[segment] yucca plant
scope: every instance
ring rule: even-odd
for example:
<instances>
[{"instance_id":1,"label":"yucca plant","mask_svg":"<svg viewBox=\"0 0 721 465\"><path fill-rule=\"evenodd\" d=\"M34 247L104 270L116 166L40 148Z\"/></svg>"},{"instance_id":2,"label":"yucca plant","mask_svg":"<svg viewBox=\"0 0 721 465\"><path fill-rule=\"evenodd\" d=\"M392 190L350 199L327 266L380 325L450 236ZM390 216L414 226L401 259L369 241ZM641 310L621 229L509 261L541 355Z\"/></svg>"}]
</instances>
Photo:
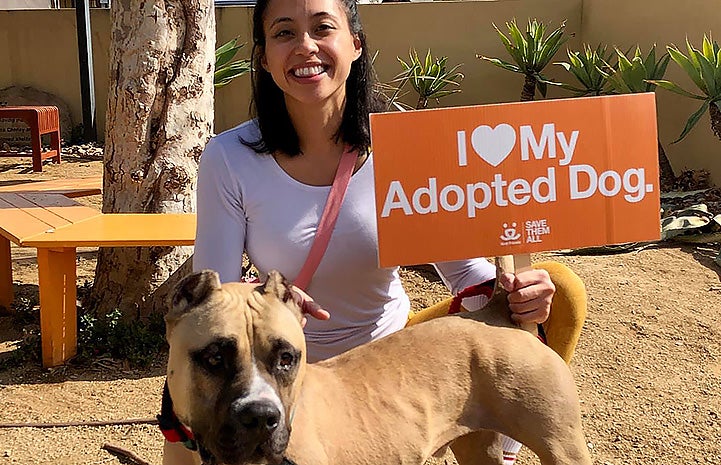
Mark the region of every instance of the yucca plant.
<instances>
[{"instance_id":1,"label":"yucca plant","mask_svg":"<svg viewBox=\"0 0 721 465\"><path fill-rule=\"evenodd\" d=\"M688 92L675 83L665 80L652 80L651 83L681 95L704 101L701 107L690 116L682 133L674 143L678 142L684 138L696 124L703 114L708 110L710 115L712 132L721 141L721 110L719 106L721 101L721 49L718 43L712 40L711 35L707 37L704 33L701 51L697 49L686 40L688 56L683 53L674 44L666 47L672 60L680 66L688 75L701 92L701 95Z\"/></svg>"},{"instance_id":2,"label":"yucca plant","mask_svg":"<svg viewBox=\"0 0 721 465\"><path fill-rule=\"evenodd\" d=\"M529 101L534 99L536 88L545 99L548 84L555 84L540 73L551 61L556 53L567 39L564 35L565 21L556 29L546 36L546 26L534 19L529 21L525 32L520 31L515 20L505 23L508 30L508 37L494 24L496 30L504 46L513 59L514 63L507 62L498 58L494 58L481 55L476 56L504 69L525 75L525 80L521 95L521 101Z\"/></svg>"},{"instance_id":3,"label":"yucca plant","mask_svg":"<svg viewBox=\"0 0 721 465\"><path fill-rule=\"evenodd\" d=\"M606 60L598 70L606 77L611 93L620 94L651 92L655 90L655 86L651 81L663 79L671 56L665 53L657 59L656 54L656 47L654 43L645 57L637 45L633 56L629 57L629 52L624 52L616 48L617 63L613 66Z\"/></svg>"},{"instance_id":4,"label":"yucca plant","mask_svg":"<svg viewBox=\"0 0 721 465\"><path fill-rule=\"evenodd\" d=\"M606 63L611 61L612 53L607 53L607 46L599 44L594 50L588 45L584 44L582 51L573 51L569 49L567 51L569 61L554 63L561 66L567 71L574 76L580 86L576 86L563 83L559 83L560 87L571 91L577 96L599 96L607 93L607 76L599 69Z\"/></svg>"},{"instance_id":5,"label":"yucca plant","mask_svg":"<svg viewBox=\"0 0 721 465\"><path fill-rule=\"evenodd\" d=\"M604 60L598 71L606 78L609 88L609 92L615 94L622 94L651 92L655 90L655 85L651 82L663 79L671 56L665 53L657 59L655 43L645 56L637 45L633 56L616 48L617 61L615 65L608 64L610 60ZM672 189L676 179L669 161L660 140L658 140L658 158L660 170L659 174L661 190L667 191Z\"/></svg>"},{"instance_id":6,"label":"yucca plant","mask_svg":"<svg viewBox=\"0 0 721 465\"><path fill-rule=\"evenodd\" d=\"M378 49L373 55L371 59L375 79L374 86L374 91L384 105L384 112L395 110L402 111L412 110L413 108L401 101L402 97L408 93L403 89L410 79L409 72L403 72L394 77L391 81L385 82L378 79L375 73L375 61L380 52Z\"/></svg>"},{"instance_id":7,"label":"yucca plant","mask_svg":"<svg viewBox=\"0 0 721 465\"><path fill-rule=\"evenodd\" d=\"M419 96L415 109L422 109L427 108L429 99L435 99L436 101L445 96L460 92L460 84L465 76L457 70L461 67L461 63L447 70L447 63L448 57L433 58L430 48L424 59L420 58L415 49L412 49L409 54L409 58L407 62L397 57L404 70L393 80L402 82L401 87L408 81Z\"/></svg>"},{"instance_id":8,"label":"yucca plant","mask_svg":"<svg viewBox=\"0 0 721 465\"><path fill-rule=\"evenodd\" d=\"M233 60L238 52L245 44L237 44L238 38L234 38L224 44L215 51L215 61L214 84L215 88L220 88L226 85L236 78L250 71L251 67L250 61L246 59Z\"/></svg>"}]
</instances>

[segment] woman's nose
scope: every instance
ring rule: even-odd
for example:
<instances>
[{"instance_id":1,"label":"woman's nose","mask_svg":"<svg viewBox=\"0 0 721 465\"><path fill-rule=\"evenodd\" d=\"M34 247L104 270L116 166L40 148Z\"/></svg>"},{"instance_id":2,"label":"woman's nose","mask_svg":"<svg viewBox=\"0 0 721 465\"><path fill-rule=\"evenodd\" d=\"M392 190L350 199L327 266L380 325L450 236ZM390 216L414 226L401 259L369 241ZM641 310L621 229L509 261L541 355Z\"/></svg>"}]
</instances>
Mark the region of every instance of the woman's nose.
<instances>
[{"instance_id":1,"label":"woman's nose","mask_svg":"<svg viewBox=\"0 0 721 465\"><path fill-rule=\"evenodd\" d=\"M311 35L307 33L303 33L299 38L299 42L297 46L298 53L309 54L313 54L318 51L318 47L316 42L314 38L310 36Z\"/></svg>"}]
</instances>

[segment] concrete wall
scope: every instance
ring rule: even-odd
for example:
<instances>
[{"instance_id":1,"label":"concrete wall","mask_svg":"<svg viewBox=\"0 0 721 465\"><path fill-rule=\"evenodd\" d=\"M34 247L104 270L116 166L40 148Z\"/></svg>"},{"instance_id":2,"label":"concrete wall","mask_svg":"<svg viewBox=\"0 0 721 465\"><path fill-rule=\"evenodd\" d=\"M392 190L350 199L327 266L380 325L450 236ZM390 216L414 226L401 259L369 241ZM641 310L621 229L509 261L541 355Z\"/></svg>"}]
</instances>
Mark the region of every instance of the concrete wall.
<instances>
[{"instance_id":1,"label":"concrete wall","mask_svg":"<svg viewBox=\"0 0 721 465\"><path fill-rule=\"evenodd\" d=\"M387 82L400 71L396 56L406 57L411 46L423 53L430 47L435 55L447 55L450 64L463 63L461 70L465 75L461 93L443 99L443 106L467 105L518 100L523 78L504 71L476 58L476 54L504 57L505 52L492 26L493 22L501 26L515 16L522 25L531 16L550 23L555 27L562 19L567 19L567 32L575 34L568 45L577 49L583 41L594 45L600 42L625 48L638 42L644 50L655 41L660 47L673 42L682 44L687 33L693 43L699 43L704 31L721 30L721 20L717 0L687 0L681 7L676 0L656 0L651 9L647 3L624 0L490 0L486 1L375 4L359 6L366 29L371 51L381 50L375 63L380 79ZM32 86L59 96L69 103L75 121L81 121L81 111L74 10L0 11L0 89L11 85ZM711 171L715 182L721 186L721 142L714 139L708 127L708 117L682 142L673 146L668 144L679 135L687 118L698 107L696 102L659 90L658 97L660 135L677 172L682 168L705 169ZM104 129L110 28L108 10L92 9L91 13L99 133ZM216 131L220 132L246 119L249 105L249 76L244 76L216 92ZM238 35L241 41L250 44L250 24L252 9L245 7L229 7L216 9L218 45ZM692 90L691 83L672 62L667 76ZM556 66L549 71L549 76L568 79L568 75ZM549 94L553 97L568 96L562 91L554 89ZM240 53L249 56L249 45ZM565 50L556 59L565 60ZM414 102L413 95L408 95L408 102Z\"/></svg>"}]
</instances>

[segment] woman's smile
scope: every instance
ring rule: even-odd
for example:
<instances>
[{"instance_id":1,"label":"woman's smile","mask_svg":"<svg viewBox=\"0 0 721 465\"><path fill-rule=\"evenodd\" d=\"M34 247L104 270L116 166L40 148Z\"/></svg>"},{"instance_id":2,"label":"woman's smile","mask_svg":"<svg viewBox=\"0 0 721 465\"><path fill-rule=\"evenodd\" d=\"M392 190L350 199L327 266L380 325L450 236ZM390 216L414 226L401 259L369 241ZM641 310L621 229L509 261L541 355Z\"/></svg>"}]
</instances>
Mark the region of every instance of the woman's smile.
<instances>
[{"instance_id":1,"label":"woman's smile","mask_svg":"<svg viewBox=\"0 0 721 465\"><path fill-rule=\"evenodd\" d=\"M327 67L321 64L317 64L313 65L307 65L295 67L290 71L292 75L297 78L313 78L318 77L322 74L326 72Z\"/></svg>"}]
</instances>

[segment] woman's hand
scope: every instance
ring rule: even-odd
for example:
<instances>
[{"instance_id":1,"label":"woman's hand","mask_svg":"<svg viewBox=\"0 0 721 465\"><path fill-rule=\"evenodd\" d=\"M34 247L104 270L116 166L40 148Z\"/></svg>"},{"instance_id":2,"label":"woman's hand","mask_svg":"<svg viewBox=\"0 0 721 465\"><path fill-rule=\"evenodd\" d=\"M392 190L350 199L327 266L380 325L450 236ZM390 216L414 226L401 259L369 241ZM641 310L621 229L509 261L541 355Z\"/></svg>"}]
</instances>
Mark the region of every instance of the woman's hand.
<instances>
[{"instance_id":1,"label":"woman's hand","mask_svg":"<svg viewBox=\"0 0 721 465\"><path fill-rule=\"evenodd\" d=\"M293 297L296 303L301 309L302 315L307 314L319 320L326 320L330 319L330 313L323 309L307 294L303 290L293 285L292 290ZM307 322L307 318L303 316L300 323L304 328Z\"/></svg>"},{"instance_id":2,"label":"woman's hand","mask_svg":"<svg viewBox=\"0 0 721 465\"><path fill-rule=\"evenodd\" d=\"M545 270L537 270L533 269L521 272L515 275L510 273L503 273L499 279L499 283L505 290L509 292L508 297L509 306L512 313L511 318L517 323L542 323L546 321L550 314L551 303L555 292L555 287L548 274Z\"/></svg>"}]
</instances>

